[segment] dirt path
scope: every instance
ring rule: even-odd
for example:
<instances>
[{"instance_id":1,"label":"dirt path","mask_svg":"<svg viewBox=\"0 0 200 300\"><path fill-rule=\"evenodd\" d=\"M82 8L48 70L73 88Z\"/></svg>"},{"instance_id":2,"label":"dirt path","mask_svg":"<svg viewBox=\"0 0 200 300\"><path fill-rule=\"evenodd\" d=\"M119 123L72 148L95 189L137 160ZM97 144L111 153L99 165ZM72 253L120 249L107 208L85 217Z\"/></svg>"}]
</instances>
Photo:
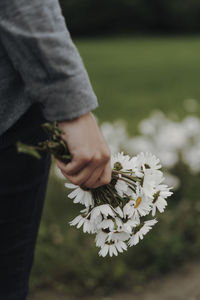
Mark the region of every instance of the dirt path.
<instances>
[{"instance_id":1,"label":"dirt path","mask_svg":"<svg viewBox=\"0 0 200 300\"><path fill-rule=\"evenodd\" d=\"M145 291L137 294L129 292L125 293L119 293L106 297L97 298L91 297L81 298L73 298L66 295L59 294L50 290L42 291L35 295L29 298L28 300L91 300L200 300L200 262L193 263L187 264L179 269L178 271L156 280L150 283L145 287Z\"/></svg>"}]
</instances>

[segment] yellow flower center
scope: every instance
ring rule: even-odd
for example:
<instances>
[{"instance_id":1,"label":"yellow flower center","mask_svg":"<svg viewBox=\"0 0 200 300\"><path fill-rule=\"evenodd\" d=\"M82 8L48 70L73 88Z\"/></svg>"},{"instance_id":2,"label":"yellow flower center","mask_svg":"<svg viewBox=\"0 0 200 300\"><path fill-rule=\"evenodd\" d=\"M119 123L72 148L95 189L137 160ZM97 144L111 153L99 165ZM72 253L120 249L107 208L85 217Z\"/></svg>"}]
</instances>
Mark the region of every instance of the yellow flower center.
<instances>
[{"instance_id":1,"label":"yellow flower center","mask_svg":"<svg viewBox=\"0 0 200 300\"><path fill-rule=\"evenodd\" d=\"M137 208L140 204L142 200L142 198L140 197L138 197L135 204L134 208Z\"/></svg>"}]
</instances>

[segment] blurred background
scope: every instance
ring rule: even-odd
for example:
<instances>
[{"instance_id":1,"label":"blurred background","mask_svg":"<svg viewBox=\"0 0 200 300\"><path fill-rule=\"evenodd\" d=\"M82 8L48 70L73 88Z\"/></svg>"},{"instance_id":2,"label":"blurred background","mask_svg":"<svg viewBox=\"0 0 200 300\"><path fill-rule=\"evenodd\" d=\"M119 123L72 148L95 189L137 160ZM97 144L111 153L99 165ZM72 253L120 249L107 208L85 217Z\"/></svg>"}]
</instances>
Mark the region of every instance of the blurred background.
<instances>
[{"instance_id":1,"label":"blurred background","mask_svg":"<svg viewBox=\"0 0 200 300\"><path fill-rule=\"evenodd\" d=\"M194 0L62 0L61 4L65 18L73 39L79 50L89 74L94 89L98 97L100 105L95 114L112 151L125 151L130 154L136 154L141 151L150 151L160 157L168 184L174 187L174 195L170 198L168 207L164 214L158 216L159 223L137 246L130 248L127 252L112 258L99 258L93 237L67 225L78 213L79 209L67 196L68 192L64 186L65 181L53 163L50 177L42 223L40 229L34 266L31 281L32 299L101 299L146 299L150 300L175 299L200 299L200 283L200 194L199 190L200 176L200 24L200 1Z\"/></svg>"}]
</instances>

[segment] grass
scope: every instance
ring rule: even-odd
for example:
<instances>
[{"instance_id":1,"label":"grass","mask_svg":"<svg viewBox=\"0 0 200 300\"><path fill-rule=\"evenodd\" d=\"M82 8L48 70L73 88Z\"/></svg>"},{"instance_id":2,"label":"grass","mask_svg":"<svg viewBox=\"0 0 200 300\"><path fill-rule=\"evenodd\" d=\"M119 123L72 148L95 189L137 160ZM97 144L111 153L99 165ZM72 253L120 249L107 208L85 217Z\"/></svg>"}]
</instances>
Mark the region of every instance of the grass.
<instances>
[{"instance_id":1,"label":"grass","mask_svg":"<svg viewBox=\"0 0 200 300\"><path fill-rule=\"evenodd\" d=\"M152 109L160 109L166 112L172 111L182 116L185 114L182 105L184 99L191 98L200 99L200 90L199 86L200 70L200 37L175 37L171 38L131 38L92 40L82 40L76 42L90 76L94 89L98 97L100 106L95 112L98 117L102 120L113 120L117 118L121 118L126 119L129 125L129 129L132 133L139 120L147 116Z\"/></svg>"},{"instance_id":2,"label":"grass","mask_svg":"<svg viewBox=\"0 0 200 300\"><path fill-rule=\"evenodd\" d=\"M200 233L195 231L197 216L193 213L188 213L191 218L187 218L189 225L179 228L178 224L182 224L181 205L171 214L170 209L164 215L159 227L154 230L155 234L149 235L139 246L116 258L98 258L93 239L80 231L71 228L66 224L78 213L78 208L67 199L66 190L62 183L52 177L49 183L46 202L37 247L36 258L31 280L32 286L50 285L59 289L67 289L72 293L80 293L87 291L94 291L100 295L111 290L116 286L127 288L141 284L147 279L171 269L190 256L199 254L200 243L196 238ZM200 99L199 79L200 75L200 37L174 38L131 38L91 40L80 40L76 42L85 63L100 104L95 113L101 121L111 121L119 118L127 121L130 133L135 133L138 122L143 118L147 117L153 109L160 109L166 113L173 112L183 117L186 113L182 104L184 99L191 98ZM184 194L186 198L190 198L191 194L197 199L196 190L193 186L189 189L188 195ZM199 182L199 178L191 179L191 184ZM187 176L187 172L180 172L181 176ZM196 233L191 237L190 231ZM184 236L189 236L188 241ZM200 111L196 112L200 115Z\"/></svg>"}]
</instances>

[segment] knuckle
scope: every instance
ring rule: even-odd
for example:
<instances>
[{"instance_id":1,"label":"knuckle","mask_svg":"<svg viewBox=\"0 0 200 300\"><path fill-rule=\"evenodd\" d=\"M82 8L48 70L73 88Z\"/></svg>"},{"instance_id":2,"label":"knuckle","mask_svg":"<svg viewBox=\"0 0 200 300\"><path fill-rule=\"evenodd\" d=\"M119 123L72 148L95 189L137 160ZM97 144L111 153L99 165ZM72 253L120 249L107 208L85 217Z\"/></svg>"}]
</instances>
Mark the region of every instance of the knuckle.
<instances>
[{"instance_id":1,"label":"knuckle","mask_svg":"<svg viewBox=\"0 0 200 300\"><path fill-rule=\"evenodd\" d=\"M86 163L90 162L92 158L91 155L87 153L82 153L84 154L80 155L79 159L82 163Z\"/></svg>"},{"instance_id":2,"label":"knuckle","mask_svg":"<svg viewBox=\"0 0 200 300\"><path fill-rule=\"evenodd\" d=\"M100 154L95 154L93 158L93 161L96 163L100 163L102 160L102 158Z\"/></svg>"},{"instance_id":3,"label":"knuckle","mask_svg":"<svg viewBox=\"0 0 200 300\"><path fill-rule=\"evenodd\" d=\"M110 151L108 150L106 151L104 151L103 158L105 162L108 162L110 160L111 156Z\"/></svg>"},{"instance_id":4,"label":"knuckle","mask_svg":"<svg viewBox=\"0 0 200 300\"><path fill-rule=\"evenodd\" d=\"M96 163L107 163L110 159L111 156L110 155L109 149L108 151L104 151L101 153L96 154L93 159Z\"/></svg>"},{"instance_id":5,"label":"knuckle","mask_svg":"<svg viewBox=\"0 0 200 300\"><path fill-rule=\"evenodd\" d=\"M103 185L109 184L111 180L111 176L104 176L100 178L100 183Z\"/></svg>"}]
</instances>

